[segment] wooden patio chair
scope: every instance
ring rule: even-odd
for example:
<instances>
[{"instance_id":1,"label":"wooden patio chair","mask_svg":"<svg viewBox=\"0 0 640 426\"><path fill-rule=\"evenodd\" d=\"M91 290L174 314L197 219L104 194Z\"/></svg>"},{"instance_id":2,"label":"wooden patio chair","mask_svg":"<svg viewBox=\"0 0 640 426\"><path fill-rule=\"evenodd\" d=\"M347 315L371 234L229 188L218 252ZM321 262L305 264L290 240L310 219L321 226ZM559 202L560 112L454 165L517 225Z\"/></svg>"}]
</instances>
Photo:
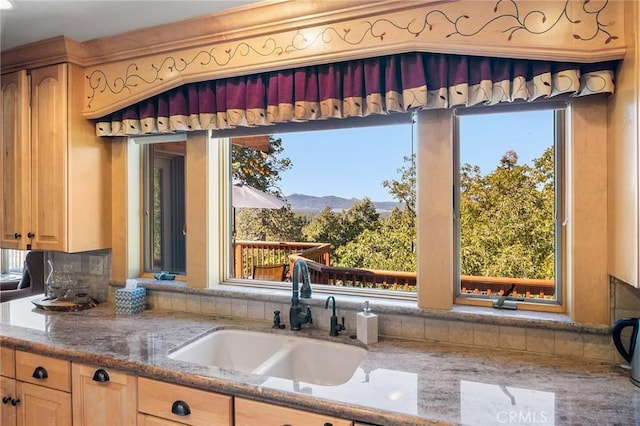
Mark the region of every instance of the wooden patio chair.
<instances>
[{"instance_id":1,"label":"wooden patio chair","mask_svg":"<svg viewBox=\"0 0 640 426\"><path fill-rule=\"evenodd\" d=\"M286 264L279 264L277 265L258 265L254 266L253 271L253 279L265 280L270 281L285 281Z\"/></svg>"}]
</instances>

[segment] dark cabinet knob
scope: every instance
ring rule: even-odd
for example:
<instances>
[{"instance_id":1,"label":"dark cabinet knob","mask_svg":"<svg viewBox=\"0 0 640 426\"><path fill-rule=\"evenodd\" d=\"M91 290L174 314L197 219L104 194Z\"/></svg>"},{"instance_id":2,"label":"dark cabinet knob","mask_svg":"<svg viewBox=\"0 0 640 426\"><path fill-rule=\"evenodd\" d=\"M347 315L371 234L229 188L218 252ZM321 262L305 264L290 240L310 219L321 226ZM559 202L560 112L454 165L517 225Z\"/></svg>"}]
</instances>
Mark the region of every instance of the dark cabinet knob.
<instances>
[{"instance_id":1,"label":"dark cabinet knob","mask_svg":"<svg viewBox=\"0 0 640 426\"><path fill-rule=\"evenodd\" d=\"M30 238L31 239L35 237L35 234L31 232L30 231L27 235L29 239Z\"/></svg>"},{"instance_id":2,"label":"dark cabinet knob","mask_svg":"<svg viewBox=\"0 0 640 426\"><path fill-rule=\"evenodd\" d=\"M106 370L102 369L97 369L99 370L96 370L93 376L92 380L97 382L104 383L109 382L110 378L108 373Z\"/></svg>"},{"instance_id":3,"label":"dark cabinet knob","mask_svg":"<svg viewBox=\"0 0 640 426\"><path fill-rule=\"evenodd\" d=\"M21 234L19 233L14 233L14 239L21 239Z\"/></svg>"},{"instance_id":4,"label":"dark cabinet knob","mask_svg":"<svg viewBox=\"0 0 640 426\"><path fill-rule=\"evenodd\" d=\"M185 402L180 400L176 400L172 405L172 407L171 412L176 415L181 416L187 416L191 414L191 411L189 405Z\"/></svg>"},{"instance_id":5,"label":"dark cabinet knob","mask_svg":"<svg viewBox=\"0 0 640 426\"><path fill-rule=\"evenodd\" d=\"M48 374L45 368L40 366L36 367L32 375L33 378L40 379L46 379L48 378Z\"/></svg>"},{"instance_id":6,"label":"dark cabinet knob","mask_svg":"<svg viewBox=\"0 0 640 426\"><path fill-rule=\"evenodd\" d=\"M14 406L16 406L20 401L20 399L12 399L11 401L11 405Z\"/></svg>"},{"instance_id":7,"label":"dark cabinet knob","mask_svg":"<svg viewBox=\"0 0 640 426\"><path fill-rule=\"evenodd\" d=\"M9 403L10 402L12 398L10 396L6 396L2 398L2 403L5 404Z\"/></svg>"},{"instance_id":8,"label":"dark cabinet knob","mask_svg":"<svg viewBox=\"0 0 640 426\"><path fill-rule=\"evenodd\" d=\"M325 421L324 426L333 426L333 424L328 422L326 422Z\"/></svg>"}]
</instances>

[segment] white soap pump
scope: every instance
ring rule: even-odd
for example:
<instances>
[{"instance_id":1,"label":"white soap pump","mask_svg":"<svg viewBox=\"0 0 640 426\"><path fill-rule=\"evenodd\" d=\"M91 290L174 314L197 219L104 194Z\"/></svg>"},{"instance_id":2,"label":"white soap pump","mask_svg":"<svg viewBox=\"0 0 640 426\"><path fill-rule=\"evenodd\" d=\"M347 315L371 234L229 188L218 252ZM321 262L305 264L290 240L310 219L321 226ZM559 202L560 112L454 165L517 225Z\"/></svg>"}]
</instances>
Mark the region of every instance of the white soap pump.
<instances>
[{"instance_id":1,"label":"white soap pump","mask_svg":"<svg viewBox=\"0 0 640 426\"><path fill-rule=\"evenodd\" d=\"M357 314L356 332L358 340L365 344L370 344L378 342L378 316L372 313L369 305L369 301L365 301L363 311Z\"/></svg>"}]
</instances>

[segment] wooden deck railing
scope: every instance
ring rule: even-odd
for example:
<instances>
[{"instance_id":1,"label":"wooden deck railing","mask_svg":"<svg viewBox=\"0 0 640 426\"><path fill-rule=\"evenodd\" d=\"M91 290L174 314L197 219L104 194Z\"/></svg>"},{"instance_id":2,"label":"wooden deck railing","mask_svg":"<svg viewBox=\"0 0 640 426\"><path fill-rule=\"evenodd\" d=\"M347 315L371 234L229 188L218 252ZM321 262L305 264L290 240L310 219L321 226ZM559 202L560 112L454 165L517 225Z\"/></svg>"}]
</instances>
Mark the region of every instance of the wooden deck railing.
<instances>
[{"instance_id":1,"label":"wooden deck railing","mask_svg":"<svg viewBox=\"0 0 640 426\"><path fill-rule=\"evenodd\" d=\"M298 259L303 259L306 261L312 283L324 284L337 286L371 288L395 290L416 291L416 274L409 272L392 271L369 269L337 267L326 265L309 259L305 257L305 251L299 255L290 255L290 266Z\"/></svg>"},{"instance_id":2,"label":"wooden deck railing","mask_svg":"<svg viewBox=\"0 0 640 426\"><path fill-rule=\"evenodd\" d=\"M254 241L234 241L234 248L233 277L240 278L247 278L252 276L254 266L261 265L289 264L289 256L293 254L304 253L307 258L330 265L330 245L325 243L282 242Z\"/></svg>"},{"instance_id":3,"label":"wooden deck railing","mask_svg":"<svg viewBox=\"0 0 640 426\"><path fill-rule=\"evenodd\" d=\"M290 272L296 259L304 259L307 263L312 283L338 286L371 288L406 291L416 291L416 273L406 272L331 266L330 245L325 243L276 242L253 241L235 241L234 246L234 277L245 278L251 277L254 265L289 264ZM555 296L555 284L552 280L488 277L461 275L462 294L481 295L503 294L512 284L516 284L512 296L549 298ZM289 273L286 279L290 279Z\"/></svg>"}]
</instances>

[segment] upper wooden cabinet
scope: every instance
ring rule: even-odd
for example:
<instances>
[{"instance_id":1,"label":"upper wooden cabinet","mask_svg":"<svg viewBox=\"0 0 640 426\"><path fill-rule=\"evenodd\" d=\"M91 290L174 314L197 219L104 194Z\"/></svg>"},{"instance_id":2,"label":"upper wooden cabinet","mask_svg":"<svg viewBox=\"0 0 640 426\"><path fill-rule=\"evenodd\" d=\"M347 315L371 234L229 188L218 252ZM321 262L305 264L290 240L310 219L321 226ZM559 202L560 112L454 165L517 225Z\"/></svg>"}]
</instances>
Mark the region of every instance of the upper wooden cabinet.
<instances>
[{"instance_id":1,"label":"upper wooden cabinet","mask_svg":"<svg viewBox=\"0 0 640 426\"><path fill-rule=\"evenodd\" d=\"M616 91L611 100L608 111L608 265L609 273L619 279L636 287L640 287L640 109L640 6L637 1L625 2L625 37L628 41L625 57L616 76Z\"/></svg>"},{"instance_id":2,"label":"upper wooden cabinet","mask_svg":"<svg viewBox=\"0 0 640 426\"><path fill-rule=\"evenodd\" d=\"M83 88L83 69L71 64L58 64L28 71L20 71L2 76L2 131L0 171L2 182L0 194L0 207L1 227L0 244L1 248L30 249L73 252L110 248L111 199L110 178L110 141L98 138L95 134L95 124L82 117Z\"/></svg>"}]
</instances>

